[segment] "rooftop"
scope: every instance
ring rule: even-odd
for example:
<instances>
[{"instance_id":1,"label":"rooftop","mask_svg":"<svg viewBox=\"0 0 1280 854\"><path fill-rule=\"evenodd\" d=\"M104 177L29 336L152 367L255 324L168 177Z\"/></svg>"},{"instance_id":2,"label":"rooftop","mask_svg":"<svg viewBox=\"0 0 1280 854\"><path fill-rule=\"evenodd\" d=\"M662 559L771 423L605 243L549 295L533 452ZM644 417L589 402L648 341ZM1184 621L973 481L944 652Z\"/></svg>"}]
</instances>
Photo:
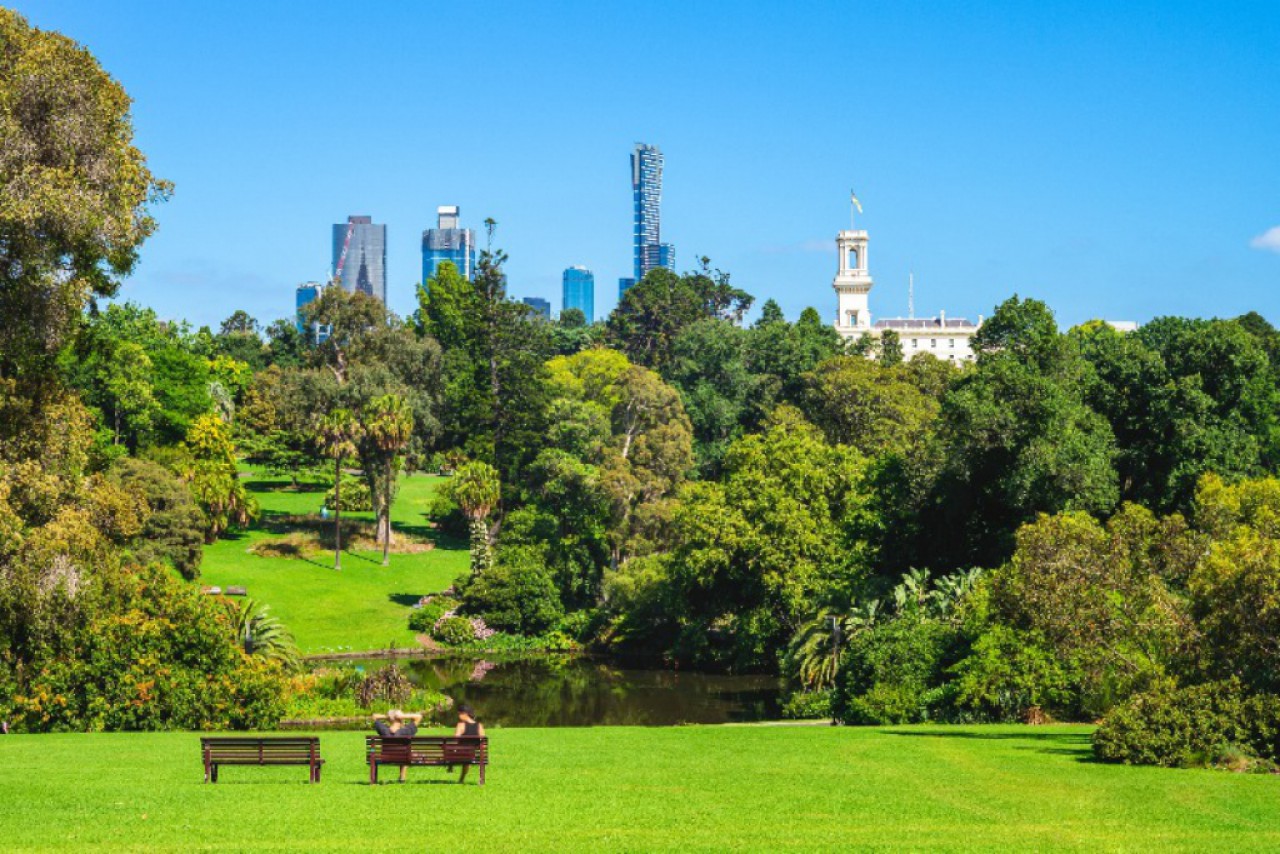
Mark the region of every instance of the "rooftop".
<instances>
[{"instance_id":1,"label":"rooftop","mask_svg":"<svg viewBox=\"0 0 1280 854\"><path fill-rule=\"evenodd\" d=\"M890 318L878 320L873 324L874 328L883 329L898 329L913 330L977 328L975 324L964 318L947 318L943 316L929 318Z\"/></svg>"}]
</instances>

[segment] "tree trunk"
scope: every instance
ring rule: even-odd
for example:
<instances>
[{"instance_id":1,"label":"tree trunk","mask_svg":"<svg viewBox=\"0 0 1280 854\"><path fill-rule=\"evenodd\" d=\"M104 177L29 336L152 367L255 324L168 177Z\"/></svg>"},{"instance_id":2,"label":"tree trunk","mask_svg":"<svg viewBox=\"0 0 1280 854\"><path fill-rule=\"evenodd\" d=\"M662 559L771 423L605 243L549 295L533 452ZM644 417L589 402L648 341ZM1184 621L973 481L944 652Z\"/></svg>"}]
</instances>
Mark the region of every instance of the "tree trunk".
<instances>
[{"instance_id":1,"label":"tree trunk","mask_svg":"<svg viewBox=\"0 0 1280 854\"><path fill-rule=\"evenodd\" d=\"M340 571L341 536L340 521L341 509L340 490L341 468L341 458L338 458L335 463L335 486L334 490L335 498L335 570Z\"/></svg>"},{"instance_id":2,"label":"tree trunk","mask_svg":"<svg viewBox=\"0 0 1280 854\"><path fill-rule=\"evenodd\" d=\"M383 557L382 566L389 566L389 549L392 538L392 532L390 520L390 510L391 498L393 490L394 464L393 460L387 463L386 479L384 484L385 492L381 505L382 517L379 523L379 530L383 543Z\"/></svg>"},{"instance_id":3,"label":"tree trunk","mask_svg":"<svg viewBox=\"0 0 1280 854\"><path fill-rule=\"evenodd\" d=\"M483 574L489 567L491 556L488 534L488 527L483 519L475 518L470 521L470 547L471 569L473 577L477 577Z\"/></svg>"}]
</instances>

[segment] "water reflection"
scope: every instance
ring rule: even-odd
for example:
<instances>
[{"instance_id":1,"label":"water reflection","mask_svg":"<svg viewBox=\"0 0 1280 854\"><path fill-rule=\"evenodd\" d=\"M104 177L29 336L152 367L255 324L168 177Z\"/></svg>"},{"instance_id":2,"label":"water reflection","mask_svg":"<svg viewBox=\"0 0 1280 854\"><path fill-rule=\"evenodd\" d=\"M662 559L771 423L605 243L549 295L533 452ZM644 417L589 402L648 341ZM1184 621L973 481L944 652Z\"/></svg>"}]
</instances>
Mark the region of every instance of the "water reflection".
<instances>
[{"instance_id":1,"label":"water reflection","mask_svg":"<svg viewBox=\"0 0 1280 854\"><path fill-rule=\"evenodd\" d=\"M459 702L474 705L487 725L553 727L557 726L710 724L767 720L780 718L778 679L759 675L737 676L621 666L612 662L580 656L538 656L518 658L461 658L401 659L397 663L417 685L438 690ZM383 666L385 661L360 661L367 670Z\"/></svg>"}]
</instances>

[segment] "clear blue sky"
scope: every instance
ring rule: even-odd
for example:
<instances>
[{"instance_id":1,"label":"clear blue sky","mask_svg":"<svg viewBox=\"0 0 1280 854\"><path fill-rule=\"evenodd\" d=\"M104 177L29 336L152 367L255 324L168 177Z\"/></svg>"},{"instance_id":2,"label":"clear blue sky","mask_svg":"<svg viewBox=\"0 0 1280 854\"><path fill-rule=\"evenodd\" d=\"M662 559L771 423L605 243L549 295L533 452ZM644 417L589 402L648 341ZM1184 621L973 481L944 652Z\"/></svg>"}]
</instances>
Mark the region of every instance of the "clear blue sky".
<instances>
[{"instance_id":1,"label":"clear blue sky","mask_svg":"<svg viewBox=\"0 0 1280 854\"><path fill-rule=\"evenodd\" d=\"M16 7L35 23L83 42L134 97L138 141L156 173L177 183L174 200L158 209L160 226L123 294L168 315L211 325L240 307L264 321L291 314L295 284L328 275L331 225L359 212L389 226L389 303L399 312L411 311L420 267L420 236L439 204L460 204L466 225L498 220L497 243L508 251L512 296L546 296L559 308L561 270L575 263L596 271L598 315L614 305L617 279L631 269L630 149L637 140L659 145L666 155L662 238L676 245L681 269L705 254L759 300L775 297L792 319L807 304L833 319L834 232L848 225L848 190L856 187L871 236L874 317L905 315L908 271L916 272L916 313L983 314L1014 291L1048 301L1065 325L1098 316L1143 321L1160 314L1231 315L1255 308L1280 323L1280 229L1280 175L1280 2L661 3L171 2L21 0Z\"/></svg>"}]
</instances>

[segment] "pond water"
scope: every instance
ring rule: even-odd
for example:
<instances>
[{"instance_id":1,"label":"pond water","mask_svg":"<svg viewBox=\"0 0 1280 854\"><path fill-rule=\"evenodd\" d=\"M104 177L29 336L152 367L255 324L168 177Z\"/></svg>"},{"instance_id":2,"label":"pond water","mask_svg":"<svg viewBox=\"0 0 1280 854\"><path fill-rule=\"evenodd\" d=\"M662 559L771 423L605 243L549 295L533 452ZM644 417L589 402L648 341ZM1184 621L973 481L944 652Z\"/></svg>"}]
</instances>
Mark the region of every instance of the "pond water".
<instances>
[{"instance_id":1,"label":"pond water","mask_svg":"<svg viewBox=\"0 0 1280 854\"><path fill-rule=\"evenodd\" d=\"M778 678L765 675L733 675L641 668L585 656L543 655L513 658L403 658L396 662L415 684L440 691L458 703L470 703L487 725L526 727L707 724L769 720L780 718L780 688ZM387 665L387 659L351 662L369 671Z\"/></svg>"}]
</instances>

